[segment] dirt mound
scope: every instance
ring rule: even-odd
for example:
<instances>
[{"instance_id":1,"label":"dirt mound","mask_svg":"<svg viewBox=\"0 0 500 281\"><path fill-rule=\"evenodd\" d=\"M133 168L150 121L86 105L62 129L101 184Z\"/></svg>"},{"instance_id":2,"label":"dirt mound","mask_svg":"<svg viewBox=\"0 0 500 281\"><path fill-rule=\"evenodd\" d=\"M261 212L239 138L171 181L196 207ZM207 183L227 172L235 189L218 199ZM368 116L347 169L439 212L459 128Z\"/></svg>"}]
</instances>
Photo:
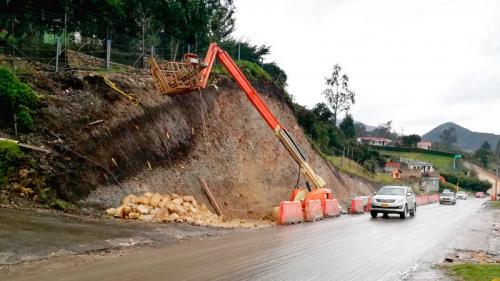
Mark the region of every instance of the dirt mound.
<instances>
[{"instance_id":1,"label":"dirt mound","mask_svg":"<svg viewBox=\"0 0 500 281\"><path fill-rule=\"evenodd\" d=\"M37 119L37 130L23 141L48 146L55 152L46 159L46 171L51 187L57 190L58 195L85 208L91 207L101 209L117 206L125 195L148 192L166 194L190 194L196 197L200 203L210 206L200 183L201 178L209 185L226 218L261 218L272 213L272 208L281 201L288 198L297 181L298 167L235 83L226 79L217 79L212 81L217 87L210 86L206 91L170 96L162 96L157 93L148 71L130 71L104 74L121 90L139 99L139 105L129 101L104 83L101 73L82 71L69 72L62 75L40 72L24 75L21 79L34 87L43 98L45 105ZM253 81L254 85L261 94L262 98L281 121L302 149L310 164L326 181L334 196L345 206L351 196L367 194L373 190L373 184L364 180L340 173L316 153L299 127L282 91L269 82ZM302 177L298 185L305 186Z\"/></svg>"}]
</instances>

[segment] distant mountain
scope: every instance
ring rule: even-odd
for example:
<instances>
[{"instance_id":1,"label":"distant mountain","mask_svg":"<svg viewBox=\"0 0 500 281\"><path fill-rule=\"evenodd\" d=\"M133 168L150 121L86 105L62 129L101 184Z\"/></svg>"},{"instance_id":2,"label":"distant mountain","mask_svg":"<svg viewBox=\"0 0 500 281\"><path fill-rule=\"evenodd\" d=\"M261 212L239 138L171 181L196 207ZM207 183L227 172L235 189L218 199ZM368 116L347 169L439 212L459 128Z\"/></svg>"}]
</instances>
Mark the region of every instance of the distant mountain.
<instances>
[{"instance_id":1,"label":"distant mountain","mask_svg":"<svg viewBox=\"0 0 500 281\"><path fill-rule=\"evenodd\" d=\"M481 144L485 141L489 142L493 150L496 148L497 143L500 139L500 135L496 135L491 133L486 133L474 132L468 129L456 124L451 122L447 122L438 126L422 136L423 140L434 142L439 142L441 133L447 128L454 127L456 131L457 141L454 145L463 150L474 151L480 148Z\"/></svg>"}]
</instances>

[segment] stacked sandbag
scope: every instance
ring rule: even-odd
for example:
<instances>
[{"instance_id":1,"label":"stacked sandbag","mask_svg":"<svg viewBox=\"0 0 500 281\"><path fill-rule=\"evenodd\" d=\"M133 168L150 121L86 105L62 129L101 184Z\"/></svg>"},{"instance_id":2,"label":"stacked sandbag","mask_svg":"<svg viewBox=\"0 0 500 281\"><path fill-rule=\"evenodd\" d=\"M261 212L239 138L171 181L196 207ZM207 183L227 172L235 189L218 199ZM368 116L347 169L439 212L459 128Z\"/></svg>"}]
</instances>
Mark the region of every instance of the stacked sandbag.
<instances>
[{"instance_id":1,"label":"stacked sandbag","mask_svg":"<svg viewBox=\"0 0 500 281\"><path fill-rule=\"evenodd\" d=\"M141 196L129 195L123 198L121 207L115 208L106 209L106 214L119 218L138 219L143 221L164 222L185 222L197 225L223 225L222 218L211 212L206 205L198 203L193 196L181 196L174 193L167 195L161 195L158 193L150 193L148 192Z\"/></svg>"}]
</instances>

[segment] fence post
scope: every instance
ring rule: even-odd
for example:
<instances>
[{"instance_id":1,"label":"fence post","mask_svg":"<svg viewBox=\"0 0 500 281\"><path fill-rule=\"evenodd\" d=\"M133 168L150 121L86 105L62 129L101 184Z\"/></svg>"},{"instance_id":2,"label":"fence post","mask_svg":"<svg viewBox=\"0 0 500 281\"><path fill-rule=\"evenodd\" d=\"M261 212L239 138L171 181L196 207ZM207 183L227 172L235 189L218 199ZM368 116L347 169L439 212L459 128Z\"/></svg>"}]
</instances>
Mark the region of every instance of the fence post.
<instances>
[{"instance_id":1,"label":"fence post","mask_svg":"<svg viewBox=\"0 0 500 281\"><path fill-rule=\"evenodd\" d=\"M56 74L59 70L59 56L61 52L61 40L60 36L57 36L56 39L56 51L55 68L55 69Z\"/></svg>"},{"instance_id":2,"label":"fence post","mask_svg":"<svg viewBox=\"0 0 500 281\"><path fill-rule=\"evenodd\" d=\"M107 39L106 44L107 42L106 47L106 69L110 69L111 65L110 61L111 47L111 40L109 39Z\"/></svg>"},{"instance_id":3,"label":"fence post","mask_svg":"<svg viewBox=\"0 0 500 281\"><path fill-rule=\"evenodd\" d=\"M150 51L150 55L153 59L155 55L155 50L154 46L151 46Z\"/></svg>"}]
</instances>

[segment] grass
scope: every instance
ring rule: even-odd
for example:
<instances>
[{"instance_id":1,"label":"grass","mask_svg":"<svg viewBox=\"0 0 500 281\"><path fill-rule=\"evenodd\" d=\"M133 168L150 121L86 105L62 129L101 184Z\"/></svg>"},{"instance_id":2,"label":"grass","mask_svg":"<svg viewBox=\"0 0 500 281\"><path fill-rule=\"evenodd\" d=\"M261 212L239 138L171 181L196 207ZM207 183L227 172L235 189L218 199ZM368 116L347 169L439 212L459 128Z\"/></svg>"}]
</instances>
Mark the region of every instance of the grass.
<instances>
[{"instance_id":1,"label":"grass","mask_svg":"<svg viewBox=\"0 0 500 281\"><path fill-rule=\"evenodd\" d=\"M342 162L342 157L333 156L329 156L323 155L323 157L327 159L339 170L346 173L366 179L377 183L386 185L391 184L398 183L392 177L386 174L380 173L371 173L367 171L360 165L357 162L344 158Z\"/></svg>"},{"instance_id":2,"label":"grass","mask_svg":"<svg viewBox=\"0 0 500 281\"><path fill-rule=\"evenodd\" d=\"M457 277L465 281L485 281L500 280L500 264L456 264L452 265L443 266L448 272L451 276Z\"/></svg>"},{"instance_id":3,"label":"grass","mask_svg":"<svg viewBox=\"0 0 500 281\"><path fill-rule=\"evenodd\" d=\"M453 159L449 157L429 154L410 152L386 151L380 151L381 155L392 156L400 156L414 159L418 160L432 163L435 168L442 172L453 172Z\"/></svg>"},{"instance_id":4,"label":"grass","mask_svg":"<svg viewBox=\"0 0 500 281\"><path fill-rule=\"evenodd\" d=\"M488 203L488 207L489 206L493 208L500 209L500 201L489 201Z\"/></svg>"}]
</instances>

